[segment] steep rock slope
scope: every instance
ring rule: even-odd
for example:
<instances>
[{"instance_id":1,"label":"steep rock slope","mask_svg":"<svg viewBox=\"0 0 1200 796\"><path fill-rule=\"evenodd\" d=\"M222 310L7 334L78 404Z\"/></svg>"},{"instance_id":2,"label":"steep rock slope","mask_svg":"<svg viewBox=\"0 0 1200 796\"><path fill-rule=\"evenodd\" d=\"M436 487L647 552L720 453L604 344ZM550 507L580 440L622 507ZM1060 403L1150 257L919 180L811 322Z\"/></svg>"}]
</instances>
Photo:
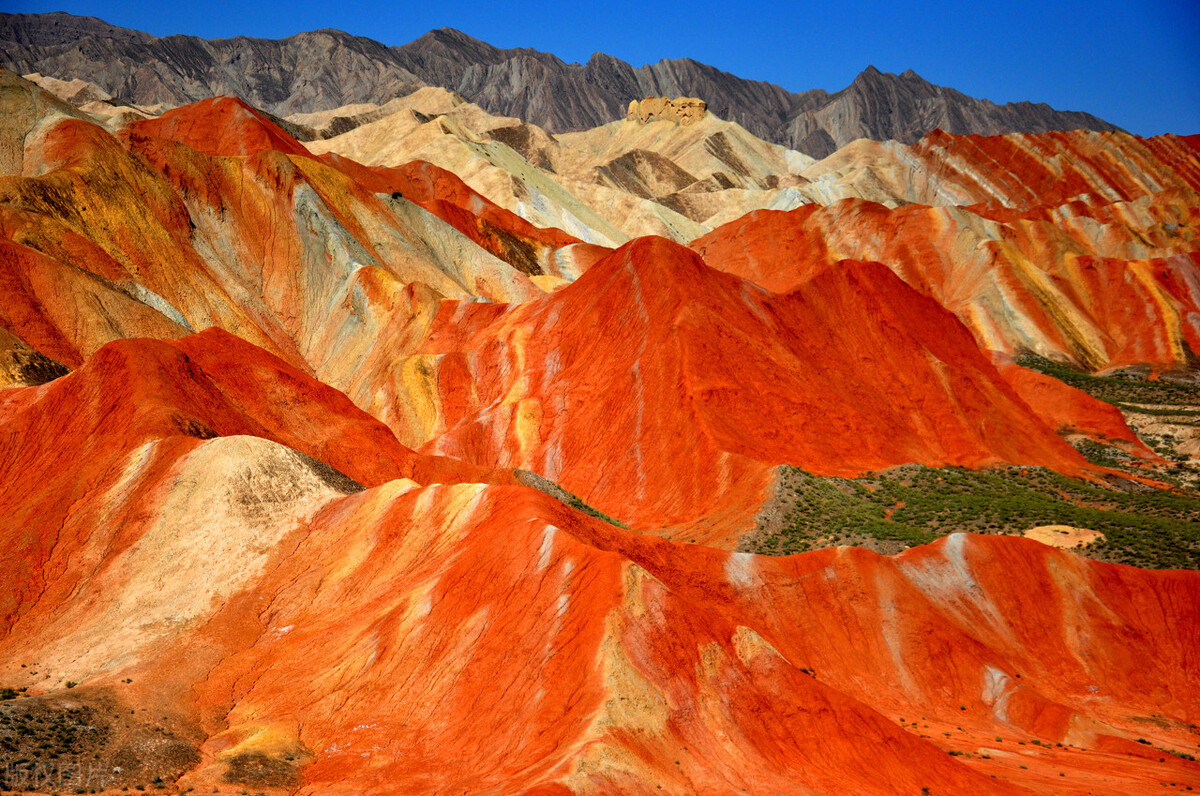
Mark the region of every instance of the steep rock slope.
<instances>
[{"instance_id":1,"label":"steep rock slope","mask_svg":"<svg viewBox=\"0 0 1200 796\"><path fill-rule=\"evenodd\" d=\"M846 88L832 95L820 89L795 94L771 83L747 80L690 59L666 60L639 68L598 52L585 64L568 64L553 55L525 48L502 50L452 29L437 29L404 46L390 48L371 40L325 29L278 40L237 38L208 41L189 36L156 37L115 27L96 19L59 14L0 16L0 46L5 66L20 72L91 81L109 94L142 105L178 105L222 94L235 94L278 115L328 110L353 103L382 103L425 84L448 88L493 113L521 118L554 132L587 129L624 117L629 102L649 96L693 96L707 101L710 110L765 139L821 158L858 137L911 143L937 127L956 133L1042 132L1065 129L1115 130L1112 125L1086 113L1057 111L1041 103L996 104L928 83L911 71L895 76L869 67Z\"/></svg>"},{"instance_id":2,"label":"steep rock slope","mask_svg":"<svg viewBox=\"0 0 1200 796\"><path fill-rule=\"evenodd\" d=\"M650 198L613 185L557 171L555 164L560 158L561 144L544 130L514 118L496 117L458 98L426 90L403 102L391 104L392 111L343 133L306 144L312 153L336 153L371 165L397 167L414 159L427 160L456 174L489 199L540 226L556 226L594 245L615 246L641 234L659 234L679 240L688 240L708 229Z\"/></svg>"},{"instance_id":3,"label":"steep rock slope","mask_svg":"<svg viewBox=\"0 0 1200 796\"><path fill-rule=\"evenodd\" d=\"M551 296L501 312L498 308L445 305L422 352L437 356L422 359L432 371L417 391L395 396L396 403L435 406L423 449L492 467L520 467L548 476L601 510L639 527L676 526L673 535L725 544L744 529L749 507L761 502L772 464L791 463L822 474L851 474L909 461L974 466L1003 462L1037 464L1078 473L1083 459L1028 411L954 318L878 264L841 261L788 295L774 296L751 283L718 274L691 251L663 239L647 238L625 245ZM416 448L422 440L400 432L401 439ZM615 403L608 397L615 393L629 398Z\"/></svg>"},{"instance_id":4,"label":"steep rock slope","mask_svg":"<svg viewBox=\"0 0 1200 796\"><path fill-rule=\"evenodd\" d=\"M279 40L238 37L211 41L184 35L160 37L114 26L95 18L53 13L49 14L6 14L0 17L0 27L5 66L21 74L39 72L50 77L73 76L96 84L110 95L138 105L174 107L230 93L279 114L334 108L352 102L382 102L425 85L400 65L387 47L376 41L331 30L314 31Z\"/></svg>"},{"instance_id":5,"label":"steep rock slope","mask_svg":"<svg viewBox=\"0 0 1200 796\"><path fill-rule=\"evenodd\" d=\"M1087 113L1055 110L1044 103L1019 102L1000 104L967 96L951 88L933 85L911 70L898 75L882 72L870 65L845 88L817 102L800 100L787 115L786 130L771 137L816 157L824 157L857 139L864 138L879 141L894 140L911 145L930 132L938 129L954 134L1044 133L1057 130L1079 130L1114 131L1118 128Z\"/></svg>"},{"instance_id":6,"label":"steep rock slope","mask_svg":"<svg viewBox=\"0 0 1200 796\"><path fill-rule=\"evenodd\" d=\"M522 300L543 293L526 274L569 237L540 230L478 197L449 174L437 176L443 195L427 209L402 197L375 193L380 186L360 183L362 168L339 159L332 166L316 159L279 128L236 100L212 100L125 127L117 137L95 123L56 112L45 114L32 134L23 137L23 176L0 177L4 328L53 360L73 367L111 339L130 336L174 337L209 325L229 329L304 369L331 379L354 371L381 327L403 332L409 320L444 297ZM477 238L516 264L505 262L474 243Z\"/></svg>"},{"instance_id":7,"label":"steep rock slope","mask_svg":"<svg viewBox=\"0 0 1200 796\"><path fill-rule=\"evenodd\" d=\"M902 176L896 180L913 200L953 197L961 206L903 205L895 208L862 199L844 199L825 206L808 205L790 212L754 211L691 243L709 264L781 292L795 289L825 264L847 257L881 261L919 290L960 316L983 348L1011 354L1030 352L1096 369L1144 363L1167 368L1190 368L1200 333L1195 324L1200 234L1200 150L1193 139L1170 136L1144 140L1120 134L1074 133L986 138L931 135L912 148Z\"/></svg>"},{"instance_id":8,"label":"steep rock slope","mask_svg":"<svg viewBox=\"0 0 1200 796\"><path fill-rule=\"evenodd\" d=\"M84 743L113 787L131 787L160 776L198 790L265 788L297 793L433 793L447 789L539 794L749 791L823 794L921 792L1029 793L1161 792L1161 781L1200 787L1200 767L1163 750L1191 748L1199 705L1194 688L1200 578L1193 572L1150 572L1088 561L1028 540L958 535L890 559L852 548L767 559L668 542L602 523L527 487L388 479L408 454L332 391L294 371L291 401L231 387L231 376L276 383L285 364L223 334L207 333L180 342L126 341L107 345L75 373L41 387L0 391L0 472L11 487L0 496L0 553L20 568L1 584L0 681L25 690L12 705L31 714L87 710L94 734ZM322 462L270 440L277 427L303 431L287 440L336 462L380 452L380 470L356 483ZM214 425L206 434L166 419L181 413Z\"/></svg>"}]
</instances>

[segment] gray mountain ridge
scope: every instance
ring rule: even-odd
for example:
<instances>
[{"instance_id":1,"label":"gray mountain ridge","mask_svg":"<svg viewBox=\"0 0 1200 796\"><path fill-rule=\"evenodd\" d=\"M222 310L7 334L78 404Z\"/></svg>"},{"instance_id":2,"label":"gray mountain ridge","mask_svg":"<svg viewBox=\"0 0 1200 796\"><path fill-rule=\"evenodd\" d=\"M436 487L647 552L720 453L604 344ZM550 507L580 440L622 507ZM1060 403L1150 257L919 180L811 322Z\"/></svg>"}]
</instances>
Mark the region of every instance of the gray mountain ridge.
<instances>
[{"instance_id":1,"label":"gray mountain ridge","mask_svg":"<svg viewBox=\"0 0 1200 796\"><path fill-rule=\"evenodd\" d=\"M912 143L936 128L958 134L1037 133L1063 129L1118 130L1116 126L1084 112L1056 110L1041 102L997 104L927 82L910 69L899 76L868 67L847 87L833 94L819 89L796 93L764 81L748 80L691 59L663 60L640 68L598 52L584 64L567 63L551 54L525 48L501 49L449 28L432 31L407 44L393 47L335 30L318 30L276 40L241 37L209 40L183 35L160 37L114 26L99 19L56 12L45 14L0 14L0 64L21 74L39 73L67 80L78 78L94 83L120 100L140 105L176 106L223 94L234 95L277 116L335 108L352 103L382 103L426 85L443 86L494 114L517 117L554 133L590 128L624 117L630 100L651 96L692 96L704 99L713 114L738 123L761 138L822 158L858 137Z\"/></svg>"}]
</instances>

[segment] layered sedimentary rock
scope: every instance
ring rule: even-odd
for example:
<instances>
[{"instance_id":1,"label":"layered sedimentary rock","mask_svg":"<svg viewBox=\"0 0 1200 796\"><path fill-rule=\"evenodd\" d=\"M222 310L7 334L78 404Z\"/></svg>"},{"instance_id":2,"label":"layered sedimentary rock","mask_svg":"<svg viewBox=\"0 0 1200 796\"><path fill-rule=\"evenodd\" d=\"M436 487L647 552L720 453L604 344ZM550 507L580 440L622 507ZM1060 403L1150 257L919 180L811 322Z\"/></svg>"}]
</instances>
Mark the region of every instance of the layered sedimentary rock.
<instances>
[{"instance_id":1,"label":"layered sedimentary rock","mask_svg":"<svg viewBox=\"0 0 1200 796\"><path fill-rule=\"evenodd\" d=\"M59 761L85 760L105 776L90 787L135 788L161 778L179 788L324 794L503 793L1136 793L1197 786L1200 575L1100 564L1028 539L957 534L889 558L851 547L773 558L731 552L775 488L779 464L841 477L897 465L1035 465L1090 479L1106 476L1063 439L1085 436L1153 460L1114 407L1012 362L1028 350L1090 365L1179 369L1195 345L1197 169L1194 139L1081 134L971 139L936 133L915 145L864 145L818 164L708 113L693 123L621 121L569 137L491 115L435 88L389 104L290 121L311 130L354 129L304 147L285 126L236 98L211 99L148 118L89 115L3 72L5 176L0 176L0 389L0 613L0 706L7 759L40 754L38 727L79 723ZM699 196L803 196L805 207L752 213L691 242L625 235L588 201L704 212ZM388 148L384 164L327 145L338 139ZM572 229L541 228L529 208L574 219ZM507 179L516 211L487 197ZM20 768L3 768L3 787L20 789Z\"/></svg>"},{"instance_id":2,"label":"layered sedimentary rock","mask_svg":"<svg viewBox=\"0 0 1200 796\"><path fill-rule=\"evenodd\" d=\"M673 99L666 97L649 97L641 100L631 100L626 115L627 119L644 123L661 120L674 122L686 126L694 123L703 117L707 108L707 103L700 99L687 97L678 97Z\"/></svg>"},{"instance_id":3,"label":"layered sedimentary rock","mask_svg":"<svg viewBox=\"0 0 1200 796\"><path fill-rule=\"evenodd\" d=\"M330 153L317 158L271 121L239 101L220 98L126 125L117 135L71 115L45 118L23 154L40 176L10 178L0 186L10 237L6 330L47 360L74 368L109 340L138 335L170 339L210 325L228 329L346 392L357 405L384 421L406 445L486 467L518 467L542 473L611 515L662 534L732 546L750 524L777 464L796 464L818 473L850 474L906 462L978 465L1008 462L1079 472L1084 461L1054 433L1071 418L1030 411L1013 390L1025 382L1004 377L977 347L1015 352L1021 340L998 346L985 337L1040 327L1013 315L986 314L999 301L1029 308L1028 317L1070 318L1021 270L1007 271L994 260L975 275L954 257L971 248L955 242L932 251L950 261L937 269L901 236L888 248L858 254L891 267L837 257L855 241L886 242L892 212L953 235L944 217L976 219L970 229L1013 245L999 222L977 210L846 204L753 215L694 244L705 259L663 239L637 241L612 254L557 230L543 230L492 204L452 175L425 162L373 168ZM704 118L685 139L668 136L658 146L684 161L691 149L733 130ZM1144 330L1167 353L1191 345L1176 312ZM786 156L746 139L739 161L763 170ZM1103 438L1121 439L1121 424L1094 414L1075 423ZM661 121L603 133L592 144L656 135ZM829 350L862 360L851 378L829 369ZM613 409L606 398L616 379L631 399ZM1171 360L1144 345L1126 352L1145 361ZM1125 287L1144 306L1152 284L1134 281ZM779 427L760 428L759 417L783 417ZM1030 251L1049 233L1028 231ZM903 333L889 333L884 318L895 318ZM1074 339L1052 327L1046 340ZM1122 350L1097 349L1113 363ZM725 278L712 265L750 280Z\"/></svg>"},{"instance_id":4,"label":"layered sedimentary rock","mask_svg":"<svg viewBox=\"0 0 1200 796\"><path fill-rule=\"evenodd\" d=\"M937 127L958 134L1038 133L1066 129L1116 130L1114 126L1087 113L1055 110L1042 103L996 104L928 83L910 70L899 76L868 67L847 88L832 94L819 89L796 93L769 83L747 80L690 59L664 60L637 68L611 56L596 52L586 64L568 64L553 55L525 48L502 50L452 29L437 29L399 48L332 30L303 33L281 40L234 38L209 41L190 36L158 37L109 25L99 19L58 14L0 16L0 48L5 66L23 74L39 72L54 78L89 80L111 95L139 105L180 105L222 94L234 94L275 114L309 113L357 103L382 103L426 84L450 89L495 114L520 118L555 132L586 129L623 117L631 100L670 94L703 97L718 116L735 121L759 137L821 158L859 137L912 143Z\"/></svg>"},{"instance_id":5,"label":"layered sedimentary rock","mask_svg":"<svg viewBox=\"0 0 1200 796\"><path fill-rule=\"evenodd\" d=\"M396 169L367 168L333 156L319 161L277 127L237 101L217 99L129 125L118 139L79 119L51 123L36 151L48 174L11 181L9 206L25 230L14 250L19 275L38 267L89 268L127 309L72 318L67 294L33 293L27 314L11 320L11 331L48 358L73 368L106 341L123 336L174 337L212 324L230 329L346 391L354 401L388 423L406 444L456 456L483 467L516 466L539 471L610 513L642 527L680 526L675 534L729 544L748 526L775 464L795 463L820 471L848 473L910 461L933 464L1036 463L1074 471L1083 462L1046 426L1016 403L1010 389L952 318L876 265L839 263L815 285L776 302L754 285L722 277L685 249L661 240L632 244L616 254L588 253L586 276L541 303L529 276L548 276L561 251L580 250L570 235L537 229L489 204L451 175L419 163ZM936 326L887 342L890 360L911 359L913 383L901 389L895 377L874 384L875 367L862 369L862 382L812 380L822 354L801 341L841 333L816 297L822 290L838 296L839 313L867 306ZM27 205L48 184L73 185L81 197L102 171L125 175L111 194L80 201L81 216L61 205ZM631 375L634 399L621 407L621 421L565 406L604 407L595 368ZM945 354L961 382L946 384L914 353L947 340L957 341ZM700 362L741 362L778 388L770 392ZM788 431L736 432L753 414L789 416ZM916 394L939 422L905 420ZM92 261L76 264L64 239L95 247ZM705 328L715 323L741 330L737 339L711 340ZM845 436L877 438L880 444L836 445ZM984 415L1003 433L976 431ZM669 452L681 445L706 454L687 457ZM519 305L462 304L475 297ZM27 276L13 296L31 296ZM875 326L877 315L866 314L862 332ZM866 396L875 396L880 406L865 412Z\"/></svg>"},{"instance_id":6,"label":"layered sedimentary rock","mask_svg":"<svg viewBox=\"0 0 1200 796\"><path fill-rule=\"evenodd\" d=\"M686 126L666 119L640 123L626 119L584 132L555 135L520 120L495 117L453 96L428 89L371 111L353 108L335 112L334 118L358 118L371 120L343 133L306 144L315 153L335 152L372 165L398 166L417 156L456 173L487 198L537 224L558 226L591 243L613 246L642 234L657 234L683 242L709 231L711 227L750 210L766 207L789 209L808 201L800 172L813 161L800 153L759 140L737 124L707 114ZM323 116L296 115L290 120L322 122Z\"/></svg>"},{"instance_id":7,"label":"layered sedimentary rock","mask_svg":"<svg viewBox=\"0 0 1200 796\"><path fill-rule=\"evenodd\" d=\"M957 194L970 206L885 205L861 199L843 199L826 206L808 205L789 212L755 211L691 243L711 265L753 280L771 290L788 291L808 280L824 264L846 257L879 261L959 316L984 348L1010 354L1033 353L1095 369L1146 363L1170 369L1190 366L1200 337L1195 325L1200 172L1200 151L1190 139L1172 137L1144 140L1117 134L1074 134L1034 138L962 139L943 137L922 142L924 160L929 190ZM1008 157L947 155L977 148L998 149ZM1049 204L1035 204L1037 195L1045 196Z\"/></svg>"},{"instance_id":8,"label":"layered sedimentary rock","mask_svg":"<svg viewBox=\"0 0 1200 796\"><path fill-rule=\"evenodd\" d=\"M314 154L336 153L375 166L398 167L418 157L455 173L488 199L540 226L554 226L594 245L616 246L640 234L660 234L684 241L708 230L658 202L617 187L557 171L562 145L544 130L512 118L496 117L441 90L427 89L392 105L392 112L339 135L306 144Z\"/></svg>"},{"instance_id":9,"label":"layered sedimentary rock","mask_svg":"<svg viewBox=\"0 0 1200 796\"><path fill-rule=\"evenodd\" d=\"M357 174L345 161L323 164L271 123L235 100L216 100L129 126L117 137L81 118L45 116L24 147L25 172L34 176L5 178L2 186L6 260L10 276L5 305L10 330L35 336L52 359L74 366L106 341L122 336L173 336L212 325L224 326L304 367L339 366L322 341L346 339L339 326L359 327L368 307L388 318L406 292L418 304L426 298L483 296L501 300L526 298L542 292L528 279L541 250L572 239L537 230L528 241L529 225L462 187L457 197L446 191L431 212L400 195L377 194L335 166ZM68 319L77 291L89 291L108 309L87 318ZM519 254L520 269L477 246L468 235L492 237L494 252ZM434 214L439 212L464 228L466 235ZM430 196L409 190L418 201Z\"/></svg>"},{"instance_id":10,"label":"layered sedimentary rock","mask_svg":"<svg viewBox=\"0 0 1200 796\"><path fill-rule=\"evenodd\" d=\"M1072 449L1028 411L954 318L878 264L846 261L830 267L797 290L780 297L715 272L689 250L661 239L640 239L595 264L573 284L502 314L490 307L447 307L434 323L425 393L398 397L398 403L432 404L437 409L422 450L465 459L487 467L517 467L542 473L606 513L642 528L673 527L672 536L728 545L744 530L749 508L761 503L775 464L792 463L817 472L846 475L909 461L975 466L1002 462L1040 464L1073 473L1086 465ZM858 364L852 371L832 371L822 363L831 347ZM604 397L615 392L628 397L615 405ZM401 439L415 448L422 439L401 434ZM765 428L753 418L780 418Z\"/></svg>"},{"instance_id":11,"label":"layered sedimentary rock","mask_svg":"<svg viewBox=\"0 0 1200 796\"><path fill-rule=\"evenodd\" d=\"M1170 235L1186 222L1198 179L1194 139L1175 135L1144 139L1120 133L1060 133L1031 136L964 137L935 132L913 146L859 140L822 161L761 141L739 125L709 113L693 124L616 122L583 132L554 135L519 120L497 119L468 104L446 105L430 94L368 125L308 146L315 152L334 152L381 165L400 165L412 153L459 174L486 197L539 225L557 225L586 240L610 246L640 234L658 234L685 242L755 209L790 210L806 204L833 205L844 199L864 199L893 208L908 204L948 207L988 205L987 218L1009 225L1025 221L1054 225L1076 237L1078 254L1119 259L1140 259L1189 251L1188 237ZM1133 246L1068 228L1082 212L1105 226L1118 224L1138 231L1151 245ZM1166 237L1146 213L1105 207L1126 201L1170 209Z\"/></svg>"},{"instance_id":12,"label":"layered sedimentary rock","mask_svg":"<svg viewBox=\"0 0 1200 796\"><path fill-rule=\"evenodd\" d=\"M300 793L426 793L446 789L540 793L697 793L721 790L824 793L967 792L1141 792L1167 781L1200 787L1197 765L1161 750L1190 748L1197 712L1194 653L1200 578L1186 572L1151 572L1087 561L1033 541L957 535L893 558L848 548L773 559L667 542L590 518L533 489L479 481L478 471L424 468L383 427L304 374L228 335L208 332L173 344L145 340L110 343L76 372L42 387L0 392L1 552L15 568L0 588L6 631L0 642L0 680L25 691L13 705L27 711L86 710L101 737L83 742L112 787L131 787L160 775L196 790L257 787Z\"/></svg>"},{"instance_id":13,"label":"layered sedimentary rock","mask_svg":"<svg viewBox=\"0 0 1200 796\"><path fill-rule=\"evenodd\" d=\"M817 201L826 205L842 198L863 198L894 206L907 203L947 206L979 204L1019 211L1048 210L1070 202L1090 206L1140 199L1146 196L1196 190L1200 175L1196 160L1197 136L1166 135L1145 139L1122 133L1063 132L1038 135L958 136L938 130L909 147L892 142L859 141L801 171Z\"/></svg>"}]
</instances>

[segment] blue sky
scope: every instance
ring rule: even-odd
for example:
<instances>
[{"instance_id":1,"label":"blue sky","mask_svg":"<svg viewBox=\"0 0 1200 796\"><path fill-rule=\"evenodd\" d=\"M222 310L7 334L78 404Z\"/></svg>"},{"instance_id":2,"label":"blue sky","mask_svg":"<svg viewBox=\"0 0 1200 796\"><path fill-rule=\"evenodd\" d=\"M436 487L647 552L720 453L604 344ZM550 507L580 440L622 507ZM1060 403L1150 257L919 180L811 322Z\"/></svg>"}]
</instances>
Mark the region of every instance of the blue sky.
<instances>
[{"instance_id":1,"label":"blue sky","mask_svg":"<svg viewBox=\"0 0 1200 796\"><path fill-rule=\"evenodd\" d=\"M666 58L690 57L747 78L772 81L792 90L844 88L867 64L892 73L912 68L928 80L998 102L1022 100L1043 101L1063 110L1086 110L1138 134L1200 133L1200 0L1177 2L922 2L753 2L697 0L685 3L643 2L622 7L596 0L516 3L439 0L380 2L364 0L301 0L269 7L249 1L208 0L174 3L161 0L54 0L50 3L2 0L0 10L34 12L57 10L91 16L158 35L185 33L209 38L242 35L276 38L318 28L334 28L400 45L436 27L453 27L500 47L524 46L551 52L568 61L585 61L594 51L606 52L638 65Z\"/></svg>"}]
</instances>

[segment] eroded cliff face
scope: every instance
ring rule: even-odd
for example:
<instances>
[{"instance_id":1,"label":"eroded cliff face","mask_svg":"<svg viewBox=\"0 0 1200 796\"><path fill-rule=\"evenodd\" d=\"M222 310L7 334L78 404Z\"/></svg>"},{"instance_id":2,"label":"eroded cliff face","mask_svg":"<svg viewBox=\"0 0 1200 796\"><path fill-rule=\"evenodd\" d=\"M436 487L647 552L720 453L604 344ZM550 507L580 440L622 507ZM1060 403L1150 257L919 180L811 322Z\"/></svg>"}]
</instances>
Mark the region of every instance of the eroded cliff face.
<instances>
[{"instance_id":1,"label":"eroded cliff face","mask_svg":"<svg viewBox=\"0 0 1200 796\"><path fill-rule=\"evenodd\" d=\"M630 102L626 118L643 124L653 121L670 121L686 126L694 123L703 117L707 111L707 103L698 98L678 97L673 99L666 97L649 97L642 100L634 100Z\"/></svg>"},{"instance_id":2,"label":"eroded cliff face","mask_svg":"<svg viewBox=\"0 0 1200 796\"><path fill-rule=\"evenodd\" d=\"M6 724L79 723L59 757L101 762L107 787L136 787L158 776L198 792L267 788L298 794L415 794L457 791L550 794L862 793L1158 793L1163 781L1200 788L1200 767L1184 757L1196 744L1200 575L1102 564L1026 539L958 534L890 558L852 547L770 558L669 541L602 522L531 488L406 450L383 426L323 384L229 334L211 331L170 343L143 339L109 343L75 372L45 385L0 391L0 552L11 576L0 582L0 681L22 693L0 705ZM18 730L0 755L46 754ZM4 768L7 789L20 788L21 768Z\"/></svg>"},{"instance_id":3,"label":"eroded cliff face","mask_svg":"<svg viewBox=\"0 0 1200 796\"><path fill-rule=\"evenodd\" d=\"M987 355L980 340L1060 339L1067 329L1094 328L1098 361L1178 364L1176 352L1197 349L1197 301L1195 141L1076 135L973 140L937 135L913 151L946 165L920 189L992 205L890 208L861 199L743 217L692 245L645 236L613 250L529 223L426 161L371 167L327 151L318 157L259 111L233 98L202 101L150 120L105 126L2 72L0 101L29 110L0 131L8 174L0 177L0 379L0 582L0 688L0 726L0 786L22 788L17 759L89 760L110 777L91 786L136 787L157 777L196 791L268 789L296 794L567 793L1140 793L1198 786L1200 574L1102 564L1024 538L955 534L891 557L848 546L777 558L730 551L774 487L778 464L841 476L913 461L932 466L1038 465L1088 479L1103 476L1056 432L1061 427L1136 445L1115 407ZM643 155L598 151L614 178L668 185L667 155L645 155L654 128L617 122ZM659 146L683 162L713 117ZM721 163L771 163L772 152L728 147ZM658 98L650 116L695 114L696 106ZM560 486L533 489L510 468L533 471ZM1128 255L1093 263L1083 255L1115 248ZM858 161L886 177L897 160ZM1120 167L1086 166L1123 151Z\"/></svg>"}]
</instances>

